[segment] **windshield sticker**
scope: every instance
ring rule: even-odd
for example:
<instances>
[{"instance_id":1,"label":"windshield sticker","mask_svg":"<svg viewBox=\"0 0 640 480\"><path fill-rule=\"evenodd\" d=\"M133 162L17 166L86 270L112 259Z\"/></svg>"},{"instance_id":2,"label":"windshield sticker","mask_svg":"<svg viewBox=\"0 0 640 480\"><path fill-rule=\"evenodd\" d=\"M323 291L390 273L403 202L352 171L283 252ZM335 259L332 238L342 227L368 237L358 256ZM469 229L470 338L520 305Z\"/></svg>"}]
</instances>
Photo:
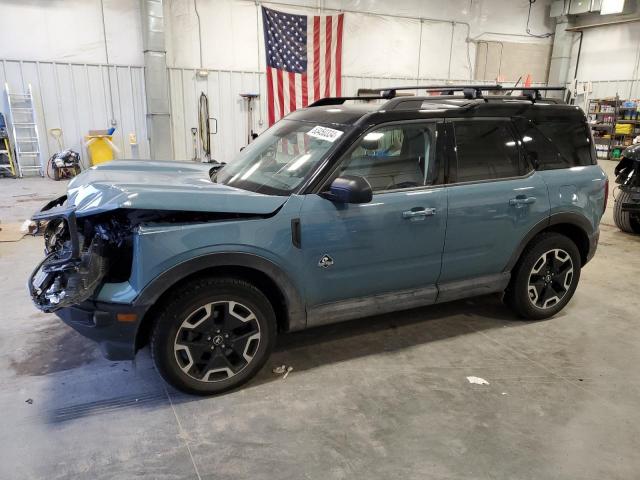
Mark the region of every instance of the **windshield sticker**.
<instances>
[{"instance_id":1,"label":"windshield sticker","mask_svg":"<svg viewBox=\"0 0 640 480\"><path fill-rule=\"evenodd\" d=\"M326 127L316 126L308 132L307 131L307 135L332 143L340 137L344 132Z\"/></svg>"}]
</instances>

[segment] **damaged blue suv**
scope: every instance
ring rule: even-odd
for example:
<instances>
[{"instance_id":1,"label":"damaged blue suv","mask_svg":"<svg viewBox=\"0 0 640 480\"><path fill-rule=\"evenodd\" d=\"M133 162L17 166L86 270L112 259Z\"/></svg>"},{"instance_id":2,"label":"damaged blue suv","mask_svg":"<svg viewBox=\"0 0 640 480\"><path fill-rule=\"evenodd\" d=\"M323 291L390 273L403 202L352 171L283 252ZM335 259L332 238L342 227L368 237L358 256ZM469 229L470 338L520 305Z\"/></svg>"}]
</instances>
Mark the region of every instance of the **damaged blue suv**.
<instances>
[{"instance_id":1,"label":"damaged blue suv","mask_svg":"<svg viewBox=\"0 0 640 480\"><path fill-rule=\"evenodd\" d=\"M106 357L116 360L133 359L138 350L149 343L156 367L169 384L192 394L215 394L241 385L257 373L271 353L277 334L380 313L395 311L502 291L504 300L521 318L547 319L564 308L575 292L582 268L595 253L609 183L597 161L583 110L540 95L543 89L525 90L519 95L504 95L499 86L419 87L437 95L400 97L393 88L371 97L326 98L286 116L245 148L233 162L218 165L172 162L116 161L88 170L70 182L67 195L51 202L32 218L44 222L45 257L27 282L34 304L44 312L54 312L77 331L99 343Z\"/></svg>"}]
</instances>

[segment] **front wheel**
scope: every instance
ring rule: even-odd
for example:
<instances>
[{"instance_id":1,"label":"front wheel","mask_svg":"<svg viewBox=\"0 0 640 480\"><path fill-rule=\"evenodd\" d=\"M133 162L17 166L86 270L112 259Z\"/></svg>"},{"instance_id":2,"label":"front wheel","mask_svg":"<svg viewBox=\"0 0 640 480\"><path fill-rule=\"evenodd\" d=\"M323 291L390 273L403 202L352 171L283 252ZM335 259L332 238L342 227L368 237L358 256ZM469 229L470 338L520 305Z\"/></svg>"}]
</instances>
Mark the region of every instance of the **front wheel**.
<instances>
[{"instance_id":1,"label":"front wheel","mask_svg":"<svg viewBox=\"0 0 640 480\"><path fill-rule=\"evenodd\" d=\"M154 327L151 340L151 350L156 367L161 375L169 384L186 393L205 395L217 394L240 386L252 378L264 364L272 351L276 334L276 323L274 311L269 301L259 289L244 280L229 278L203 278L188 283L177 290L168 300Z\"/></svg>"},{"instance_id":2,"label":"front wheel","mask_svg":"<svg viewBox=\"0 0 640 480\"><path fill-rule=\"evenodd\" d=\"M579 280L581 269L581 258L578 249L573 241L564 235L553 232L537 235L526 248L512 274L511 282L505 293L505 299L508 305L520 316L526 319L536 320L548 318L559 312L569 302L575 291Z\"/></svg>"}]
</instances>

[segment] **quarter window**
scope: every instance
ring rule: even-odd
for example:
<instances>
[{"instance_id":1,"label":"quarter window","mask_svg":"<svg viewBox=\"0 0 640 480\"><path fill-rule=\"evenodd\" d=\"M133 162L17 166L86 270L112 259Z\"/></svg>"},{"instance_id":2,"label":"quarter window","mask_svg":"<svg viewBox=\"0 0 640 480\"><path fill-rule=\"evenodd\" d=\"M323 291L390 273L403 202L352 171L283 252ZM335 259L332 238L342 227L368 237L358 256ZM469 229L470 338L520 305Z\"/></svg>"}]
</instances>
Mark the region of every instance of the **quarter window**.
<instances>
[{"instance_id":1,"label":"quarter window","mask_svg":"<svg viewBox=\"0 0 640 480\"><path fill-rule=\"evenodd\" d=\"M407 188L412 188L432 184L435 176L436 142L436 135L435 124L426 125L413 123L386 127L366 133L356 146L344 160L338 175L357 175L366 178L370 184L374 192Z\"/></svg>"},{"instance_id":2,"label":"quarter window","mask_svg":"<svg viewBox=\"0 0 640 480\"><path fill-rule=\"evenodd\" d=\"M565 168L590 165L594 163L592 156L592 147L589 130L584 123L576 122L555 122L557 121L548 122L544 121L536 124L537 129L557 147L559 155L550 156L540 162L540 167L544 170Z\"/></svg>"},{"instance_id":3,"label":"quarter window","mask_svg":"<svg viewBox=\"0 0 640 480\"><path fill-rule=\"evenodd\" d=\"M456 148L457 156L457 173L456 182L463 182L505 178L519 176L526 172L526 164L521 158L517 142L512 134L507 121L477 120L473 121L458 121L454 122Z\"/></svg>"}]
</instances>

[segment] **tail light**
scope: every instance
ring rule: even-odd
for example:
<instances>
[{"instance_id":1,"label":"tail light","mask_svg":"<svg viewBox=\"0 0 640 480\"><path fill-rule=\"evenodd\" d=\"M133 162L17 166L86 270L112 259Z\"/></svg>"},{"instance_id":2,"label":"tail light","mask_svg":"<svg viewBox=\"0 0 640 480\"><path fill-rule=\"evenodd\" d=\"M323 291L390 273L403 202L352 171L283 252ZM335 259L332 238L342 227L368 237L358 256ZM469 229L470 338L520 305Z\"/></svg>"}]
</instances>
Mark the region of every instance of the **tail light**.
<instances>
[{"instance_id":1,"label":"tail light","mask_svg":"<svg viewBox=\"0 0 640 480\"><path fill-rule=\"evenodd\" d=\"M609 194L609 180L607 176L605 183L604 199L603 214L605 213L607 206Z\"/></svg>"}]
</instances>

